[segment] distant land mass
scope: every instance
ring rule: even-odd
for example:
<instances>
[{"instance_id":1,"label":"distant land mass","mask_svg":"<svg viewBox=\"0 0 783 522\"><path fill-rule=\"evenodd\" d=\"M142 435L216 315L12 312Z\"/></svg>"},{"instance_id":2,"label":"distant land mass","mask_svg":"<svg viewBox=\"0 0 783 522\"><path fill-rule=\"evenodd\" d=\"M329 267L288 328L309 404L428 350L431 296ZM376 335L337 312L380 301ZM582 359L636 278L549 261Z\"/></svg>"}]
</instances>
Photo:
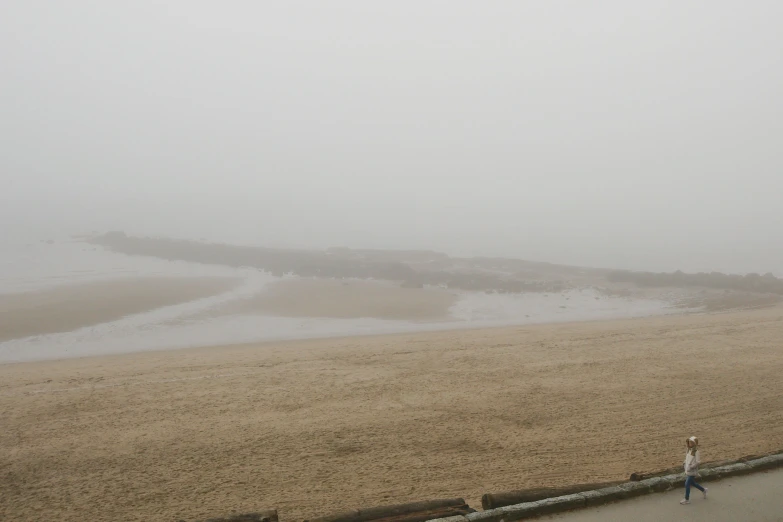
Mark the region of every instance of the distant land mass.
<instances>
[{"instance_id":1,"label":"distant land mass","mask_svg":"<svg viewBox=\"0 0 783 522\"><path fill-rule=\"evenodd\" d=\"M681 272L659 273L579 267L507 258L484 257L464 258L428 250L387 250L335 247L324 250L282 249L155 237L135 237L118 230L85 239L90 243L124 254L236 267L251 267L279 277L288 274L304 277L347 279L374 279L398 282L405 287L437 286L452 289L493 293L558 292L574 288L600 286L613 292L631 285L641 288L697 288L767 295L763 303L777 302L779 296L783 296L783 280L770 273L737 275L718 272L691 274Z\"/></svg>"}]
</instances>

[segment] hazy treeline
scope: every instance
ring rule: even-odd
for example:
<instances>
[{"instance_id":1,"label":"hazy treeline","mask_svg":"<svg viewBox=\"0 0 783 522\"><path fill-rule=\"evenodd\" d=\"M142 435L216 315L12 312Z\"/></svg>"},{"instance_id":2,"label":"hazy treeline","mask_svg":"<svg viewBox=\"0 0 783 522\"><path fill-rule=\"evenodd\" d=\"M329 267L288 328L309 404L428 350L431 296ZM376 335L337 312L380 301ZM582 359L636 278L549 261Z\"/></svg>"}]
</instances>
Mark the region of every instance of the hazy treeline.
<instances>
[{"instance_id":1,"label":"hazy treeline","mask_svg":"<svg viewBox=\"0 0 783 522\"><path fill-rule=\"evenodd\" d=\"M670 273L636 272L619 270L608 273L607 279L612 282L627 282L646 287L701 287L741 291L761 293L773 293L783 295L783 279L776 278L771 272L763 275L752 273L746 275L726 274L718 272L689 274L678 271Z\"/></svg>"},{"instance_id":2,"label":"hazy treeline","mask_svg":"<svg viewBox=\"0 0 783 522\"><path fill-rule=\"evenodd\" d=\"M759 293L772 293L783 295L783 280L770 273L739 275L716 272L690 274L679 271L668 273L639 272L622 270L607 271L501 258L452 258L442 253L423 250L394 251L388 250L359 250L344 248L333 248L325 251L281 249L209 243L165 238L133 237L121 232L110 232L89 240L120 253L236 267L248 266L268 272L279 277L288 274L306 277L374 279L396 281L407 287L440 286L452 289L504 293L539 292L557 292L573 286L573 280L586 275L601 278L613 283L632 283L644 287L701 287Z\"/></svg>"},{"instance_id":3,"label":"hazy treeline","mask_svg":"<svg viewBox=\"0 0 783 522\"><path fill-rule=\"evenodd\" d=\"M462 259L452 259L444 254L427 251L378 251L345 249L313 250L290 250L208 243L164 238L132 237L122 232L108 232L89 241L125 254L150 256L159 258L238 267L247 266L265 271L279 277L288 274L306 277L377 279L401 282L405 287L442 286L453 289L504 293L557 291L567 287L562 281L548 281L532 280L499 271L494 272L483 266L509 267L508 260L498 260L494 263L484 259L474 264ZM520 269L525 262L519 261L514 269Z\"/></svg>"},{"instance_id":4,"label":"hazy treeline","mask_svg":"<svg viewBox=\"0 0 783 522\"><path fill-rule=\"evenodd\" d=\"M342 258L325 252L310 250L288 250L249 246L205 243L201 242L163 238L135 237L128 236L122 232L109 232L90 241L108 247L114 251L132 255L142 255L172 260L179 260L236 267L253 267L280 277L288 273L305 277L354 278L366 279L371 278L391 280L407 280L415 276L415 271L409 266L400 262Z\"/></svg>"}]
</instances>

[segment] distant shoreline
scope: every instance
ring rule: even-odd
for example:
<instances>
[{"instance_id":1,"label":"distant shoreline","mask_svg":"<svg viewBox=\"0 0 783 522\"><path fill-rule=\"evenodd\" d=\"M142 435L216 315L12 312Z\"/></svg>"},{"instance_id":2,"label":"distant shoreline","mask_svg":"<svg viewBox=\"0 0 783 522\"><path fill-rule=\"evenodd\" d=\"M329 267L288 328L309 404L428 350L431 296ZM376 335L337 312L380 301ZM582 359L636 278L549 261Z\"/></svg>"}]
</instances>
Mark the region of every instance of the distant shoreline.
<instances>
[{"instance_id":1,"label":"distant shoreline","mask_svg":"<svg viewBox=\"0 0 783 522\"><path fill-rule=\"evenodd\" d=\"M301 339L323 339L411 332L464 330L520 325L563 323L760 308L778 305L781 297L770 293L698 287L683 288L641 284L632 278L650 279L644 273L603 271L514 260L487 258L465 259L427 251L404 251L331 249L321 252L285 251L164 239L132 238L120 234L110 235L135 253L116 252L112 246L88 246L80 239L69 245L38 245L33 249L39 256L51 251L49 264L36 271L18 270L20 285L7 278L8 287L32 288L0 296L0 362L61 359L86 356ZM274 277L271 273L240 263L258 261L263 267L271 260L280 266L297 266L302 273L317 273L324 266L333 272L360 275ZM370 278L376 269L389 269L416 275L400 280ZM769 275L758 278L715 279L735 284L773 282ZM57 274L52 280L69 282L36 289L36 276L45 284L49 273ZM55 263L61 249L69 265ZM662 274L652 281L668 281ZM206 264L210 259L223 265Z\"/></svg>"},{"instance_id":2,"label":"distant shoreline","mask_svg":"<svg viewBox=\"0 0 783 522\"><path fill-rule=\"evenodd\" d=\"M243 246L167 238L135 237L116 231L82 239L120 253L237 267L247 266L266 271L278 277L288 274L304 277L376 279L399 282L408 287L419 288L428 285L461 290L506 293L535 292L557 292L573 288L599 285L612 288L617 283L629 283L646 288L700 288L770 294L783 296L783 280L771 273L738 275L716 272L692 274L677 271L668 273L581 267L509 258L487 257L460 258L429 250L386 250L335 248L323 250L301 250Z\"/></svg>"},{"instance_id":3,"label":"distant shoreline","mask_svg":"<svg viewBox=\"0 0 783 522\"><path fill-rule=\"evenodd\" d=\"M0 319L0 333L7 337L37 336L0 341L0 362L59 359L124 353L174 350L197 346L224 345L287 340L328 338L484 328L653 316L685 312L683 308L668 308L665 301L606 296L587 290L553 294L490 295L472 292L455 292L434 288L403 288L388 282L353 280L342 281L309 278L261 279L258 284L247 280L238 287L230 278L172 278L112 280L61 286L45 291L0 295L0 305L5 302L7 325Z\"/></svg>"}]
</instances>

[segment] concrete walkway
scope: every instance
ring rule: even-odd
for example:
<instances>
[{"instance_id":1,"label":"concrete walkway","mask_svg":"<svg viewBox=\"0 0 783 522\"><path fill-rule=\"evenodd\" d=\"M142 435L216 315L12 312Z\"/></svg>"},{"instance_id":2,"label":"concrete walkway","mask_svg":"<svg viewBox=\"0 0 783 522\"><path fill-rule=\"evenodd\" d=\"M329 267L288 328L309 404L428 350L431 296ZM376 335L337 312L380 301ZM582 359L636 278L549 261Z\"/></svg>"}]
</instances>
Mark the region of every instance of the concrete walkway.
<instances>
[{"instance_id":1,"label":"concrete walkway","mask_svg":"<svg viewBox=\"0 0 783 522\"><path fill-rule=\"evenodd\" d=\"M700 491L691 488L691 505L680 506L679 502L684 496L684 488L663 493L657 493L595 508L591 508L552 516L547 519L565 522L655 522L668 521L753 522L783 522L783 469L778 469L706 483L709 490L708 499L704 500Z\"/></svg>"}]
</instances>

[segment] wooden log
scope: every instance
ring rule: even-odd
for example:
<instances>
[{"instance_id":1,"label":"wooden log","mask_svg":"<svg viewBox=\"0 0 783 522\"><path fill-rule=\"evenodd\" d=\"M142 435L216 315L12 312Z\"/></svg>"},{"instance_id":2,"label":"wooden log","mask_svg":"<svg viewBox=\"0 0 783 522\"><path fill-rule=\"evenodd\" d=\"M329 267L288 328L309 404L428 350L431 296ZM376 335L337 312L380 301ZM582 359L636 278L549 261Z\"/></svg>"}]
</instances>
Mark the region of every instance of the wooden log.
<instances>
[{"instance_id":1,"label":"wooden log","mask_svg":"<svg viewBox=\"0 0 783 522\"><path fill-rule=\"evenodd\" d=\"M549 498L575 494L586 491L595 490L617 485L623 483L623 481L614 481L614 482L578 484L564 487L552 488L534 488L496 493L490 493L482 495L482 508L486 510L523 503L535 502Z\"/></svg>"},{"instance_id":2,"label":"wooden log","mask_svg":"<svg viewBox=\"0 0 783 522\"><path fill-rule=\"evenodd\" d=\"M366 522L391 518L400 517L406 515L446 509L451 508L465 508L470 509L466 504L464 499L438 499L436 500L424 501L402 504L357 509L311 519L304 522Z\"/></svg>"},{"instance_id":3,"label":"wooden log","mask_svg":"<svg viewBox=\"0 0 783 522\"><path fill-rule=\"evenodd\" d=\"M461 516L476 512L477 511L465 505L458 507L450 507L404 514L380 519L376 519L371 522L426 522L432 520Z\"/></svg>"},{"instance_id":4,"label":"wooden log","mask_svg":"<svg viewBox=\"0 0 783 522\"><path fill-rule=\"evenodd\" d=\"M359 522L364 522L398 516L402 515L457 507L466 506L464 499L442 499L401 504L386 506L382 506L371 508L359 509L360 518Z\"/></svg>"}]
</instances>

